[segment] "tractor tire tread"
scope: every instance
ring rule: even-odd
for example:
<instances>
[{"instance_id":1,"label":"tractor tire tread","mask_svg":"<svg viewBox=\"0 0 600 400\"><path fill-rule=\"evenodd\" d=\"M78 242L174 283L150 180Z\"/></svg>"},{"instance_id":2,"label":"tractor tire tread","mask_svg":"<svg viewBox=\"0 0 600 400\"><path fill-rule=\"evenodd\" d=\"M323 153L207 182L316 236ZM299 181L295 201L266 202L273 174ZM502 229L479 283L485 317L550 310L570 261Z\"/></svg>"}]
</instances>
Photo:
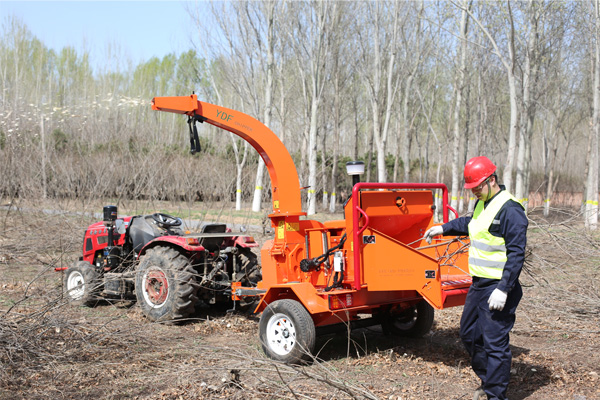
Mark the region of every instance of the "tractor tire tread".
<instances>
[{"instance_id":1,"label":"tractor tire tread","mask_svg":"<svg viewBox=\"0 0 600 400\"><path fill-rule=\"evenodd\" d=\"M149 249L140 264L136 278L136 293L143 312L146 317L152 321L169 323L190 317L195 311L195 304L198 299L196 295L197 291L197 285L195 277L196 273L193 267L185 255L170 247L158 246L152 249ZM141 277L149 262L154 262L165 268L169 285L169 291L165 306L157 310L146 304L142 294L142 286ZM144 262L148 260L146 264Z\"/></svg>"},{"instance_id":2,"label":"tractor tire tread","mask_svg":"<svg viewBox=\"0 0 600 400\"><path fill-rule=\"evenodd\" d=\"M258 261L258 257L248 248L241 248L238 255L241 265L241 270L245 276L241 279L242 285L255 286L262 279L262 275Z\"/></svg>"}]
</instances>

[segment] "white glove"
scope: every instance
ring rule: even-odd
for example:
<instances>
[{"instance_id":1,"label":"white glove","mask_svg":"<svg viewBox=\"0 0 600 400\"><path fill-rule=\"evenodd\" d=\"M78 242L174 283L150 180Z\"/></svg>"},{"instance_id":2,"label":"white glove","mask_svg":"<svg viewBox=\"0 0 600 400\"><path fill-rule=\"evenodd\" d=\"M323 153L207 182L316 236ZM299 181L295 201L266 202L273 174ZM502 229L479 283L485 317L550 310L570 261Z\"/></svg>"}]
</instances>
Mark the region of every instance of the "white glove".
<instances>
[{"instance_id":1,"label":"white glove","mask_svg":"<svg viewBox=\"0 0 600 400\"><path fill-rule=\"evenodd\" d=\"M434 226L427 230L424 237L428 244L431 244L433 237L436 236L442 235L444 233L441 225L436 225L438 226Z\"/></svg>"},{"instance_id":2,"label":"white glove","mask_svg":"<svg viewBox=\"0 0 600 400\"><path fill-rule=\"evenodd\" d=\"M498 289L495 289L490 296L488 300L489 308L491 311L495 310L502 311L505 305L507 298L507 293Z\"/></svg>"}]
</instances>

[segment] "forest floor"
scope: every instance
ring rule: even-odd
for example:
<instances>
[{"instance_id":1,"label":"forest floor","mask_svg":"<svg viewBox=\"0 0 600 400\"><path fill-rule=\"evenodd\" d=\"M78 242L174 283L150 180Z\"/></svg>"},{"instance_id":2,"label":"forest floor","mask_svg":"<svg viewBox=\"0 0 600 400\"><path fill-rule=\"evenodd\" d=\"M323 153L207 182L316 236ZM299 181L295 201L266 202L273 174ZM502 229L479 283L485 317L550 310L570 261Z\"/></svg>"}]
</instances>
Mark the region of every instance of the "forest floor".
<instances>
[{"instance_id":1,"label":"forest floor","mask_svg":"<svg viewBox=\"0 0 600 400\"><path fill-rule=\"evenodd\" d=\"M385 336L379 327L356 330L350 333L317 337L318 361L306 366L288 366L272 362L263 355L258 338L258 316L201 308L194 319L184 325L167 325L146 321L137 305L125 307L107 302L92 308L70 306L63 297L62 273L53 271L55 266L67 266L78 257L83 230L94 219L87 214L57 214L11 209L0 209L0 399L337 399L356 398L381 399L470 399L478 383L458 336L461 306L436 312L436 322L431 332L419 340ZM526 268L521 277L524 290L511 340L513 354L512 377L508 394L510 399L600 399L600 235L585 232L578 219L567 213L556 213L551 222L533 212L531 217ZM257 231L258 240L269 237Z\"/></svg>"}]
</instances>

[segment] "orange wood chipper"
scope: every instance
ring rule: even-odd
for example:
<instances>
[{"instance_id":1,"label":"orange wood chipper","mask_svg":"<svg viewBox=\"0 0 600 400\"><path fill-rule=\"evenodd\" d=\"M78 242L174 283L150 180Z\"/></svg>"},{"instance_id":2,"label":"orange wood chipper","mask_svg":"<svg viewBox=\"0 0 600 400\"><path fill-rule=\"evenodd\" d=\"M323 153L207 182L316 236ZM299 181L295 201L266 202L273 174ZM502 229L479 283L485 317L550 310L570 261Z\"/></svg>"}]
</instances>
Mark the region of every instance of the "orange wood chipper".
<instances>
[{"instance_id":1,"label":"orange wood chipper","mask_svg":"<svg viewBox=\"0 0 600 400\"><path fill-rule=\"evenodd\" d=\"M467 256L468 238L445 238L428 245L423 238L425 232L434 222L434 192L442 190L443 218L447 222L450 208L447 203L447 188L443 184L403 183L355 183L350 197L344 207L345 219L324 222L308 219L301 208L301 190L294 162L280 139L261 122L243 113L197 100L197 95L172 97L157 97L152 100L152 109L188 115L193 152L198 141L195 122L205 122L233 133L249 142L258 152L264 161L271 179L272 212L269 216L274 230L274 238L265 242L261 250L262 280L255 288L243 287L237 282L232 282L232 298L237 301L243 296L261 296L255 312L260 313L259 334L263 349L269 357L286 363L311 359L317 333L339 326L354 328L380 324L385 332L398 335L424 336L433 324L434 310L463 305L471 280L468 271Z\"/></svg>"}]
</instances>

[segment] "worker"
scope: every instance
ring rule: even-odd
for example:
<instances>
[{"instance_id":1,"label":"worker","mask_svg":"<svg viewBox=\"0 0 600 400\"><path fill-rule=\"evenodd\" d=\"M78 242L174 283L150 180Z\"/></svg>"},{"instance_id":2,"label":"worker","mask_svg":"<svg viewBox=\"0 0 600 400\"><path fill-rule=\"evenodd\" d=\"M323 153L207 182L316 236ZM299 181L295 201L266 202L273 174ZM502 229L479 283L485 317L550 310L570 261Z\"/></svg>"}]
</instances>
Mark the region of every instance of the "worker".
<instances>
[{"instance_id":1,"label":"worker","mask_svg":"<svg viewBox=\"0 0 600 400\"><path fill-rule=\"evenodd\" d=\"M469 235L471 244L469 250L469 268L473 283L468 291L460 323L460 337L471 358L471 364L474 371L481 380L481 385L474 393L474 400L483 399L505 400L509 382L512 357L509 345L509 333L514 325L516 309L522 296L522 289L518 279L523 266L528 222L522 205L498 183L495 166L488 158L482 156L472 158L466 163L464 171L465 189L471 189L477 200L472 216L460 217L442 225L433 226L424 235L429 244L436 235Z\"/></svg>"}]
</instances>

